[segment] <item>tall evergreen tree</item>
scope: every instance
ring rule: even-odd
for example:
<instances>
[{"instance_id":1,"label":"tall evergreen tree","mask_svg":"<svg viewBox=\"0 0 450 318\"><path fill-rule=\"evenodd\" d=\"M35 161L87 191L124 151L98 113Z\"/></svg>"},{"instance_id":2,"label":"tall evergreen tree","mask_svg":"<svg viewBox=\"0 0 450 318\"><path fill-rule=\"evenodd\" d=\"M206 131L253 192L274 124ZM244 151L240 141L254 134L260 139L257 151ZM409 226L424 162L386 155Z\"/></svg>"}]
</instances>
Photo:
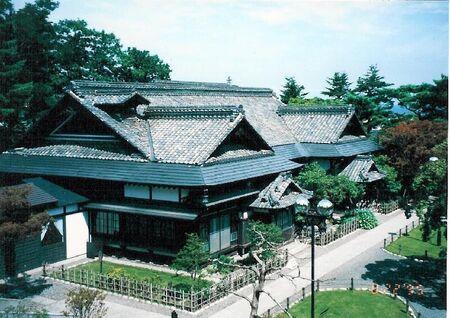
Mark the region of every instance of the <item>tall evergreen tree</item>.
<instances>
[{"instance_id":1,"label":"tall evergreen tree","mask_svg":"<svg viewBox=\"0 0 450 318\"><path fill-rule=\"evenodd\" d=\"M363 76L358 78L356 87L352 93L347 96L346 102L354 106L356 110L356 113L360 119L369 131L376 126L383 126L389 124L392 112L391 111L393 104L393 90L388 88L394 84L384 82L384 77L379 74L379 69L374 65L370 65L367 73Z\"/></svg>"},{"instance_id":2,"label":"tall evergreen tree","mask_svg":"<svg viewBox=\"0 0 450 318\"><path fill-rule=\"evenodd\" d=\"M350 92L350 87L351 83L348 81L348 77L346 73L345 72L339 73L341 72L335 72L332 77L328 78L326 82L329 86L330 87L326 87L326 90L322 92L322 94L334 99L341 100Z\"/></svg>"},{"instance_id":3,"label":"tall evergreen tree","mask_svg":"<svg viewBox=\"0 0 450 318\"><path fill-rule=\"evenodd\" d=\"M448 115L448 77L442 74L440 79L433 80L433 84L427 83L423 83L419 85L403 85L395 90L395 94L400 106L404 107L417 115L419 119L427 119L431 120L439 118L443 118L446 119Z\"/></svg>"},{"instance_id":4,"label":"tall evergreen tree","mask_svg":"<svg viewBox=\"0 0 450 318\"><path fill-rule=\"evenodd\" d=\"M48 109L55 103L56 99L52 85L52 76L55 74L53 66L53 42L55 39L55 35L52 23L48 19L51 12L57 8L58 3L52 0L36 0L34 4L27 3L22 9L18 10L14 16L15 35L17 40L18 56L25 61L25 66L26 72L23 72L21 82L32 82L32 94L30 102L27 108L27 118L33 122L38 119L40 113Z\"/></svg>"},{"instance_id":5,"label":"tall evergreen tree","mask_svg":"<svg viewBox=\"0 0 450 318\"><path fill-rule=\"evenodd\" d=\"M19 132L24 130L21 119L24 114L25 106L31 98L32 92L32 82L28 82L22 78L25 71L25 61L18 56L17 43L15 38L13 18L14 14L13 6L9 0L0 0L0 137L0 150L9 147L15 140L18 136Z\"/></svg>"},{"instance_id":6,"label":"tall evergreen tree","mask_svg":"<svg viewBox=\"0 0 450 318\"><path fill-rule=\"evenodd\" d=\"M308 93L304 92L305 88L303 85L299 85L296 81L294 77L286 77L286 82L284 86L282 87L284 88L281 92L281 94L280 98L283 103L288 104L290 99L293 98L302 98L308 94Z\"/></svg>"}]
</instances>

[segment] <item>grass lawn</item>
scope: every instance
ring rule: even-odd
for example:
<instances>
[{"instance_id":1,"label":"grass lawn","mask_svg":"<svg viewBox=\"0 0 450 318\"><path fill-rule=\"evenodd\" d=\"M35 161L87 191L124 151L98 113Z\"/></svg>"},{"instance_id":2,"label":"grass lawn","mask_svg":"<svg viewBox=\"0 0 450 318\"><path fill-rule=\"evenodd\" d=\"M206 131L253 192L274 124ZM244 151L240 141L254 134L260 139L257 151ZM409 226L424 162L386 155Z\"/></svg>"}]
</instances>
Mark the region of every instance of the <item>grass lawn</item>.
<instances>
[{"instance_id":1,"label":"grass lawn","mask_svg":"<svg viewBox=\"0 0 450 318\"><path fill-rule=\"evenodd\" d=\"M409 232L408 236L403 235L402 237L387 246L386 249L390 252L408 257L412 257L423 258L425 254L425 250L427 250L429 258L439 259L439 252L447 247L447 241L445 235L445 227L442 228L442 246L436 246L437 231L433 231L429 241L425 242L422 241L422 232L421 227L418 227L413 230Z\"/></svg>"},{"instance_id":2,"label":"grass lawn","mask_svg":"<svg viewBox=\"0 0 450 318\"><path fill-rule=\"evenodd\" d=\"M327 318L379 318L383 317L396 318L405 318L411 316L406 314L406 305L399 300L383 294L373 294L369 291L358 291L323 291L316 294L315 301L315 316ZM290 313L295 317L299 317L306 318L310 317L311 298L309 297L303 301L298 303L290 309ZM277 318L288 317L284 314L279 314Z\"/></svg>"},{"instance_id":3,"label":"grass lawn","mask_svg":"<svg viewBox=\"0 0 450 318\"><path fill-rule=\"evenodd\" d=\"M103 264L103 273L110 274L117 276L124 275L128 278L142 281L145 280L157 285L166 286L171 285L176 288L188 290L192 287L198 289L212 285L209 281L198 279L194 281L188 276L177 275L145 268L136 267L123 265L104 261ZM100 272L100 262L95 261L89 263L77 266L75 269L82 269L96 272Z\"/></svg>"}]
</instances>

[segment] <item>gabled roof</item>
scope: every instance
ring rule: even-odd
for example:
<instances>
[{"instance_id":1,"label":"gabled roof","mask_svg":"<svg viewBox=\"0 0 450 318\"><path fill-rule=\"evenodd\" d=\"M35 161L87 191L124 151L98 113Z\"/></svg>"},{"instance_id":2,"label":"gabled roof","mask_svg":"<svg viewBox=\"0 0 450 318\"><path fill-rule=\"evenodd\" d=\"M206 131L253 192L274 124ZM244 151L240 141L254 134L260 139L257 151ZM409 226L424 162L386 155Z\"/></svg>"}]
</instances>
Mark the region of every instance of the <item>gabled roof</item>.
<instances>
[{"instance_id":1,"label":"gabled roof","mask_svg":"<svg viewBox=\"0 0 450 318\"><path fill-rule=\"evenodd\" d=\"M312 197L312 192L301 188L293 179L291 173L280 173L274 181L269 184L266 188L261 191L258 197L249 207L260 209L280 209L285 208L291 206L295 203L298 196L303 195L308 199Z\"/></svg>"},{"instance_id":2,"label":"gabled roof","mask_svg":"<svg viewBox=\"0 0 450 318\"><path fill-rule=\"evenodd\" d=\"M355 118L355 112L353 108L345 106L333 106L310 107L292 106L285 106L279 108L278 112L299 143L335 143L339 141L351 120ZM363 133L362 128L360 133Z\"/></svg>"},{"instance_id":3,"label":"gabled roof","mask_svg":"<svg viewBox=\"0 0 450 318\"><path fill-rule=\"evenodd\" d=\"M360 155L355 158L343 171L339 173L339 175L348 177L352 181L360 183L367 183L376 181L384 178L385 174L381 173L376 166L371 156Z\"/></svg>"},{"instance_id":4,"label":"gabled roof","mask_svg":"<svg viewBox=\"0 0 450 318\"><path fill-rule=\"evenodd\" d=\"M68 205L86 202L88 201L88 198L71 191L60 186L45 179L40 177L30 178L24 179L25 182L39 188L48 193L57 200L57 206L60 207Z\"/></svg>"},{"instance_id":5,"label":"gabled roof","mask_svg":"<svg viewBox=\"0 0 450 318\"><path fill-rule=\"evenodd\" d=\"M212 106L243 105L245 117L252 126L270 146L283 144L296 143L295 139L276 112L279 107L284 105L273 96L273 91L266 88L251 88L225 84L213 83L169 81L157 81L150 83L97 82L91 81L72 81L67 89L87 103L87 101L94 106L98 103L106 103L111 95L129 96L135 92L147 100L151 107L171 107ZM104 118L104 114L98 114Z\"/></svg>"}]
</instances>

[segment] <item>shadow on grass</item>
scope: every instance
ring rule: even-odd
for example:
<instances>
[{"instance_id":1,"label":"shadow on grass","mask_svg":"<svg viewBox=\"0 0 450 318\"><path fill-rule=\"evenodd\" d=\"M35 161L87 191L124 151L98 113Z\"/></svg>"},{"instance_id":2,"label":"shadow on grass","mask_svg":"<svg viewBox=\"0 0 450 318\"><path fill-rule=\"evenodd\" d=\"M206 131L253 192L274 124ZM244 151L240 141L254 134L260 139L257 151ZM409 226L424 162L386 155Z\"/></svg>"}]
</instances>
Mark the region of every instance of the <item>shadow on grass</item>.
<instances>
[{"instance_id":1,"label":"shadow on grass","mask_svg":"<svg viewBox=\"0 0 450 318\"><path fill-rule=\"evenodd\" d=\"M366 265L367 272L361 276L364 279L371 280L379 284L385 286L388 284L392 286L398 284L402 286L399 291L399 295L408 298L409 300L417 302L428 308L446 309L446 276L445 261L432 261L418 262L411 259L402 259L400 260L386 259ZM403 284L410 284L414 286L422 285L423 295L415 292L409 296L407 290Z\"/></svg>"},{"instance_id":2,"label":"shadow on grass","mask_svg":"<svg viewBox=\"0 0 450 318\"><path fill-rule=\"evenodd\" d=\"M22 299L42 293L46 289L53 285L49 283L42 277L34 278L29 275L24 274L24 275L19 277L9 278L5 282L0 284L0 297L4 298L17 299Z\"/></svg>"}]
</instances>

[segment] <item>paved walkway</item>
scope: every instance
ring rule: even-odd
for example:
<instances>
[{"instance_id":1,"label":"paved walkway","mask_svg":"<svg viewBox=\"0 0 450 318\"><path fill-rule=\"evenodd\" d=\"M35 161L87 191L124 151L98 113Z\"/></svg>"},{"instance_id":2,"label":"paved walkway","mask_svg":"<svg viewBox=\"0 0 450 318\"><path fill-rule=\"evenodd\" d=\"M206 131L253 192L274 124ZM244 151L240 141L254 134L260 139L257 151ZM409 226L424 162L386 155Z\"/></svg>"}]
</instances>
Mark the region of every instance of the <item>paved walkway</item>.
<instances>
[{"instance_id":1,"label":"paved walkway","mask_svg":"<svg viewBox=\"0 0 450 318\"><path fill-rule=\"evenodd\" d=\"M390 215L388 220L381 224L376 228L372 230L363 232L359 235L356 235L353 239L342 244L335 242L336 246L329 246L324 248L318 247L317 250L319 255L316 259L316 278L320 278L333 271L339 268L349 261L356 258L361 254L370 249L379 246L385 237L388 237L390 232L397 232L399 228L403 228L416 218L406 219L403 212L399 210ZM291 296L310 284L309 280L303 279L295 279L293 282L285 278L281 278L267 284L265 288L277 301L282 301ZM235 318L244 317L248 317L250 312L250 307L247 301L243 299L239 299L238 301L209 316L215 318L227 318L231 317ZM274 301L264 294L261 297L259 313L264 313L270 308L276 305ZM310 278L310 262L301 266L301 275L306 278ZM297 274L296 265L294 262L290 262L287 266L295 270L290 270L290 274L294 276ZM302 251L298 254L301 258L306 251ZM330 249L325 253L321 252L324 249ZM245 295L250 296L251 292Z\"/></svg>"}]
</instances>

